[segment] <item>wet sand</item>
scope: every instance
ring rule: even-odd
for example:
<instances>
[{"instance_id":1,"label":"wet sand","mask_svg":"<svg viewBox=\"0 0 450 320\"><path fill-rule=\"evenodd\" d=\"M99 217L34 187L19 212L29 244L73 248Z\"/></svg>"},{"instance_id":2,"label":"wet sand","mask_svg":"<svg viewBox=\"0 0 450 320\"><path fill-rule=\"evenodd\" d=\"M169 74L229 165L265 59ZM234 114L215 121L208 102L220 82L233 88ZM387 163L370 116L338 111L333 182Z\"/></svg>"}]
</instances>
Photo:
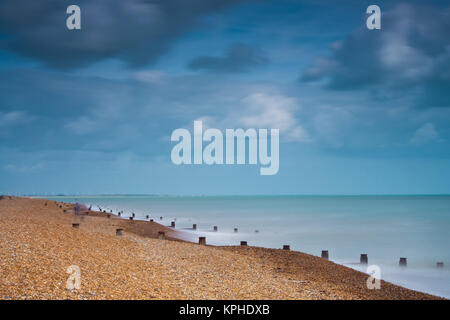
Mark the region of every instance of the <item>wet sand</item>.
<instances>
[{"instance_id":1,"label":"wet sand","mask_svg":"<svg viewBox=\"0 0 450 320\"><path fill-rule=\"evenodd\" d=\"M101 212L83 212L79 215L74 214L73 205L46 200L3 196L0 203L0 299L439 299L434 296L407 289L382 281L380 290L370 290L365 286L368 275L323 259L299 252L252 247L225 247L203 246L185 241L182 233L154 222L144 221L131 221ZM79 289L67 289L66 284L70 275L66 270L71 266L78 266L81 272ZM165 232L166 240L157 239L159 230ZM115 236L118 228L124 229L123 236ZM79 229L73 228L72 223L79 223Z\"/></svg>"}]
</instances>

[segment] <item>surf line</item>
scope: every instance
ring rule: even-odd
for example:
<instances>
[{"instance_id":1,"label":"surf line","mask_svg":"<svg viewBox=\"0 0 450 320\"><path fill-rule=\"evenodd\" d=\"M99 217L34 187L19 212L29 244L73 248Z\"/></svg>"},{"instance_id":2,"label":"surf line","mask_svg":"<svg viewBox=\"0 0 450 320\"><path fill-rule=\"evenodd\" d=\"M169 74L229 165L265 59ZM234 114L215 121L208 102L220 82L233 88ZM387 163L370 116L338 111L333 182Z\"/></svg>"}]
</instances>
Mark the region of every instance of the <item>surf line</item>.
<instances>
[{"instance_id":1,"label":"surf line","mask_svg":"<svg viewBox=\"0 0 450 320\"><path fill-rule=\"evenodd\" d=\"M205 164L209 165L218 164L235 165L233 164L243 165L247 164L254 165L260 164L260 175L274 175L278 173L279 169L279 129L270 129L270 135L268 135L268 129L258 129L250 128L244 131L243 129L225 129L225 150L224 147L224 135L219 129L209 128L203 132L203 121L194 121L193 148L192 152L191 134L189 130L182 128L177 129L172 132L171 139L172 142L178 142L173 148L171 152L171 160L175 165L188 164ZM204 148L203 142L209 142ZM268 148L270 140L270 156Z\"/></svg>"}]
</instances>

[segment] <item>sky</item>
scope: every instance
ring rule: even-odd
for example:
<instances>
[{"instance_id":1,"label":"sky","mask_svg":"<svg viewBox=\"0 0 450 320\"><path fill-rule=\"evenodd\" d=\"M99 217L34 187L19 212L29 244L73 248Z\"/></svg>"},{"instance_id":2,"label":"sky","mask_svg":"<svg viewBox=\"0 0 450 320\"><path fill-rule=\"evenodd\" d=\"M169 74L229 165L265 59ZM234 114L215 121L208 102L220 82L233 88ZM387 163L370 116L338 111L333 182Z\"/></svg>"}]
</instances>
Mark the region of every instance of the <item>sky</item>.
<instances>
[{"instance_id":1,"label":"sky","mask_svg":"<svg viewBox=\"0 0 450 320\"><path fill-rule=\"evenodd\" d=\"M1 0L0 5L0 194L198 194L202 195L279 194L449 194L450 188L450 5L444 1L414 1L212 0L70 0ZM275 175L261 176L257 165L174 165L170 156L175 143L170 141L171 133L179 127L192 131L195 119L212 128L278 128L280 132L279 172ZM74 3L81 8L81 30L68 30L66 8ZM368 30L366 8L373 3L381 8L381 30Z\"/></svg>"}]
</instances>

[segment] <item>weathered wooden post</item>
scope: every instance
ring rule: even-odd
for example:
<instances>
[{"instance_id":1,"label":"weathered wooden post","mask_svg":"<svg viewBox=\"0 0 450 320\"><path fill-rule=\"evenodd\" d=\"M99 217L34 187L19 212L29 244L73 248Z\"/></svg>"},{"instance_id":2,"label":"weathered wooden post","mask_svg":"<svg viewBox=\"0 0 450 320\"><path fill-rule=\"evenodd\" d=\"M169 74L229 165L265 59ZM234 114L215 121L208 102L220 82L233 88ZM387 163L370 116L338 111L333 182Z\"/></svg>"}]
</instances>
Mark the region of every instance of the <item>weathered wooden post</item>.
<instances>
[{"instance_id":1,"label":"weathered wooden post","mask_svg":"<svg viewBox=\"0 0 450 320\"><path fill-rule=\"evenodd\" d=\"M328 260L329 258L329 254L327 250L322 250L321 257L324 259Z\"/></svg>"},{"instance_id":2,"label":"weathered wooden post","mask_svg":"<svg viewBox=\"0 0 450 320\"><path fill-rule=\"evenodd\" d=\"M368 255L366 254L361 254L360 257L360 264L368 264Z\"/></svg>"},{"instance_id":3,"label":"weathered wooden post","mask_svg":"<svg viewBox=\"0 0 450 320\"><path fill-rule=\"evenodd\" d=\"M123 234L123 229L119 228L117 229L116 230L116 236L122 236Z\"/></svg>"},{"instance_id":4,"label":"weathered wooden post","mask_svg":"<svg viewBox=\"0 0 450 320\"><path fill-rule=\"evenodd\" d=\"M206 245L206 237L199 237L199 244L202 245Z\"/></svg>"},{"instance_id":5,"label":"weathered wooden post","mask_svg":"<svg viewBox=\"0 0 450 320\"><path fill-rule=\"evenodd\" d=\"M163 240L165 239L165 232L161 231L159 231L158 234L158 239Z\"/></svg>"},{"instance_id":6,"label":"weathered wooden post","mask_svg":"<svg viewBox=\"0 0 450 320\"><path fill-rule=\"evenodd\" d=\"M289 251L290 249L290 245L283 245L283 250L285 250Z\"/></svg>"},{"instance_id":7,"label":"weathered wooden post","mask_svg":"<svg viewBox=\"0 0 450 320\"><path fill-rule=\"evenodd\" d=\"M218 227L216 226L214 226L213 229L214 232L217 232L218 231Z\"/></svg>"},{"instance_id":8,"label":"weathered wooden post","mask_svg":"<svg viewBox=\"0 0 450 320\"><path fill-rule=\"evenodd\" d=\"M240 244L242 246L247 246L247 241L241 241Z\"/></svg>"},{"instance_id":9,"label":"weathered wooden post","mask_svg":"<svg viewBox=\"0 0 450 320\"><path fill-rule=\"evenodd\" d=\"M407 265L407 258L405 257L401 257L399 260L399 266L406 267Z\"/></svg>"},{"instance_id":10,"label":"weathered wooden post","mask_svg":"<svg viewBox=\"0 0 450 320\"><path fill-rule=\"evenodd\" d=\"M74 228L79 229L79 223L73 223L72 226Z\"/></svg>"},{"instance_id":11,"label":"weathered wooden post","mask_svg":"<svg viewBox=\"0 0 450 320\"><path fill-rule=\"evenodd\" d=\"M193 225L192 229L195 230L197 229L197 224L193 224Z\"/></svg>"}]
</instances>

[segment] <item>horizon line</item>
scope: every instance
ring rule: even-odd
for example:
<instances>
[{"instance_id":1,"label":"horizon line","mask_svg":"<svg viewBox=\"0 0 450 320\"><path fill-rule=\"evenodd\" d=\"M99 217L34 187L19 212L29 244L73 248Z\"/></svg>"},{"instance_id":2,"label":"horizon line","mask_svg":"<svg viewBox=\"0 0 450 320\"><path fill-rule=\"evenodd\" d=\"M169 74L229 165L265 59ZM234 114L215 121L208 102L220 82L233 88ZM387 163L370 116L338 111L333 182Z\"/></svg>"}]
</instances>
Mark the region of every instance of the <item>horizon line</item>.
<instances>
[{"instance_id":1,"label":"horizon line","mask_svg":"<svg viewBox=\"0 0 450 320\"><path fill-rule=\"evenodd\" d=\"M111 196L167 196L202 197L233 197L237 196L246 197L274 197L287 196L285 197L294 196L343 196L341 197L350 196L450 196L450 193L387 193L385 194L381 193L353 194L349 193L337 194L331 194L326 193L320 194L177 194L137 193L109 193L87 194L66 194L61 193L57 194L20 194L15 196L34 197L88 197Z\"/></svg>"}]
</instances>

